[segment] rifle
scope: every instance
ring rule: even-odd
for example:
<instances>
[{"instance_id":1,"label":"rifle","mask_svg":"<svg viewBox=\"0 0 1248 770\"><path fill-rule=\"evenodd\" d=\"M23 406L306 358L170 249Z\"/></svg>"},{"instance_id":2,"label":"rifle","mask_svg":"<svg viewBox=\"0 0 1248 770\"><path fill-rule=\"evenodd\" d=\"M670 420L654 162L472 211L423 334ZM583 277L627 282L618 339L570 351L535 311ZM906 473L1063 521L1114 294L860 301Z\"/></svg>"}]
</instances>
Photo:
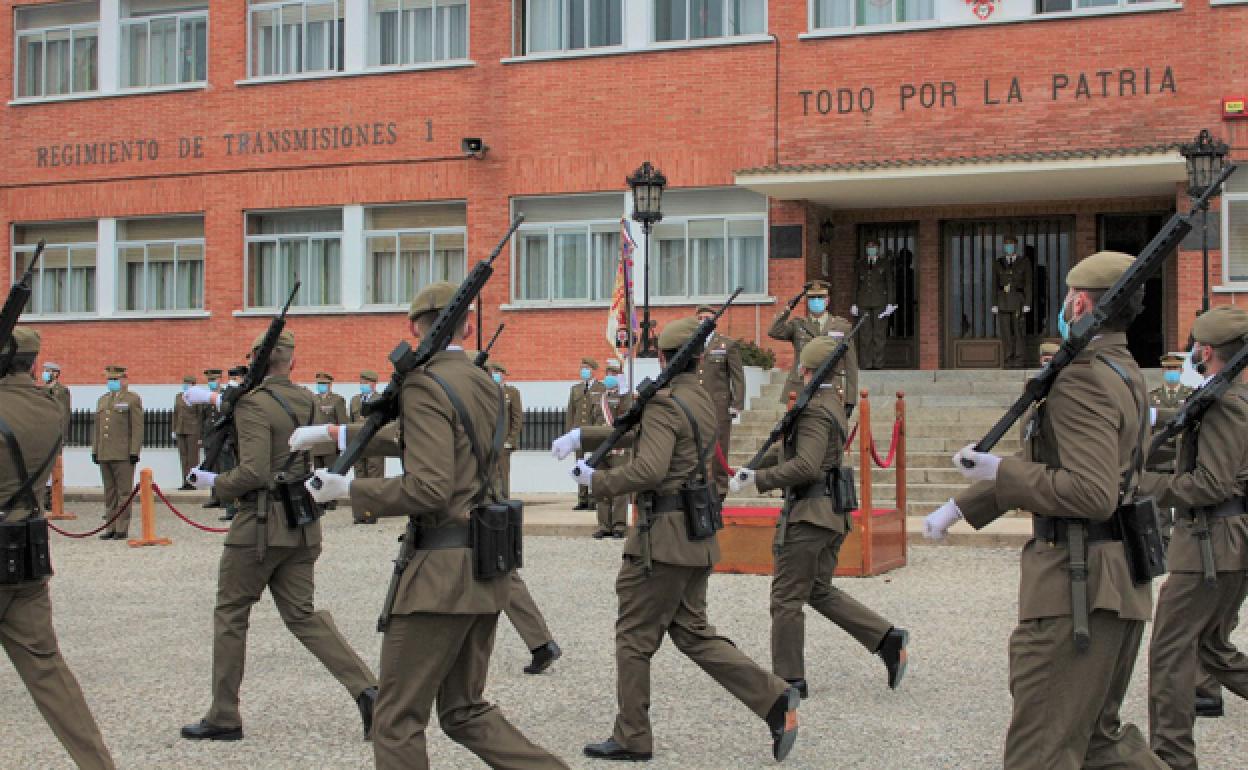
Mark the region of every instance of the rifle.
<instances>
[{"instance_id":1,"label":"rifle","mask_svg":"<svg viewBox=\"0 0 1248 770\"><path fill-rule=\"evenodd\" d=\"M478 352L474 360L474 365L480 368L484 368L489 356L489 354L498 338L501 334L505 327L505 323L500 323L496 331L486 346Z\"/></svg>"},{"instance_id":2,"label":"rifle","mask_svg":"<svg viewBox=\"0 0 1248 770\"><path fill-rule=\"evenodd\" d=\"M415 555L416 545L420 531L410 517L404 533L399 539L400 543L399 553L394 562L394 567L383 604L383 609L378 618L376 626L378 633L383 633L388 629L390 615L395 602L403 574Z\"/></svg>"},{"instance_id":3,"label":"rifle","mask_svg":"<svg viewBox=\"0 0 1248 770\"><path fill-rule=\"evenodd\" d=\"M32 295L33 270L45 247L45 240L40 239L25 272L20 280L13 284L2 310L0 310L0 376L7 375L16 354L16 343L11 340L21 314Z\"/></svg>"},{"instance_id":4,"label":"rifle","mask_svg":"<svg viewBox=\"0 0 1248 770\"><path fill-rule=\"evenodd\" d=\"M811 286L810 282L806 282L803 286L802 290L787 303L785 313L791 313L802 298L806 296Z\"/></svg>"}]
</instances>

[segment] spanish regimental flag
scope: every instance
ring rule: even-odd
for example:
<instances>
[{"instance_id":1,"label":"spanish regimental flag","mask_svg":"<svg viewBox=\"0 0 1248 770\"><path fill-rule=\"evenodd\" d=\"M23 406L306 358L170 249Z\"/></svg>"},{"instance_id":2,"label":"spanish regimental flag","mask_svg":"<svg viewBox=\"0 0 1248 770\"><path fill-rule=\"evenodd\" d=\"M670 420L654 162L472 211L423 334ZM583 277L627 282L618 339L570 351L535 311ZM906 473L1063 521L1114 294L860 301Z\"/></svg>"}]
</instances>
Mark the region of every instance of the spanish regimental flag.
<instances>
[{"instance_id":1,"label":"spanish regimental flag","mask_svg":"<svg viewBox=\"0 0 1248 770\"><path fill-rule=\"evenodd\" d=\"M636 245L630 234L627 221L621 218L620 253L606 331L607 342L623 356L631 357L631 345L636 339L636 321L631 300L633 288L633 255L636 249Z\"/></svg>"}]
</instances>

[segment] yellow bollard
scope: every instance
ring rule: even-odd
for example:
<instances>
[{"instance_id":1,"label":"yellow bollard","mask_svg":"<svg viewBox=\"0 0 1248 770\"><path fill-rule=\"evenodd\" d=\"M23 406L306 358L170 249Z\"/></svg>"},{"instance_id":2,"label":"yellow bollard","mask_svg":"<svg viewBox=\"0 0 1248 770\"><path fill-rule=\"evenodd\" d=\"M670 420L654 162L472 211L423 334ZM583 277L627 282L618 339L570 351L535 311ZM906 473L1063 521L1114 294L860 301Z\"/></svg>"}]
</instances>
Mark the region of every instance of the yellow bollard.
<instances>
[{"instance_id":1,"label":"yellow bollard","mask_svg":"<svg viewBox=\"0 0 1248 770\"><path fill-rule=\"evenodd\" d=\"M78 518L75 514L64 512L64 477L63 456L58 456L53 466L52 481L52 504L51 511L47 512L45 517L50 520L74 520Z\"/></svg>"},{"instance_id":2,"label":"yellow bollard","mask_svg":"<svg viewBox=\"0 0 1248 770\"><path fill-rule=\"evenodd\" d=\"M128 544L132 547L139 547L157 545L168 545L172 543L171 539L155 537L154 504L152 485L153 471L149 468L143 468L140 472L141 531L141 537L137 539L129 539Z\"/></svg>"}]
</instances>

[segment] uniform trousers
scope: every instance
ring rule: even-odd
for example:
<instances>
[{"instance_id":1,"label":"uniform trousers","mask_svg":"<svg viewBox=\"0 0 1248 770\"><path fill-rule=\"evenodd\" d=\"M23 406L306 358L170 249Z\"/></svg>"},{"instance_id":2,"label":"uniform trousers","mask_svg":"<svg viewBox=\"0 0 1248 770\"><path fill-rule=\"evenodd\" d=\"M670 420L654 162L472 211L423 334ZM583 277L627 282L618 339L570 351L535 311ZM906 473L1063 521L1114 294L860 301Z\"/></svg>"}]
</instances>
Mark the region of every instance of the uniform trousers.
<instances>
[{"instance_id":1,"label":"uniform trousers","mask_svg":"<svg viewBox=\"0 0 1248 770\"><path fill-rule=\"evenodd\" d=\"M625 555L616 583L619 606L616 627L617 690L618 712L613 731L614 741L633 752L653 752L653 739L648 712L650 701L650 663L667 633L680 652L687 656L756 715L762 719L789 686L782 679L764 670L709 624L706 609L707 587L711 566L683 566L654 562L651 574L647 576L639 558Z\"/></svg>"},{"instance_id":2,"label":"uniform trousers","mask_svg":"<svg viewBox=\"0 0 1248 770\"><path fill-rule=\"evenodd\" d=\"M527 739L494 705L485 701L483 696L498 618L498 612L490 614L445 614L417 613L391 616L382 642L380 682L373 732L375 765L378 770L425 770L430 767L426 747L426 731L436 699L439 724L446 735L478 756L489 767L510 770L544 770L567 767L565 763Z\"/></svg>"},{"instance_id":3,"label":"uniform trousers","mask_svg":"<svg viewBox=\"0 0 1248 770\"><path fill-rule=\"evenodd\" d=\"M1238 626L1239 617L1237 612L1229 623L1222 625L1216 638L1210 638L1204 643L1203 648L1208 654L1214 656L1218 662L1216 666L1223 668L1230 668L1234 666L1233 660L1242 659L1242 654L1230 640L1230 636ZM1216 699L1222 697L1221 685L1215 677L1211 675L1204 665L1200 665L1197 677L1196 696Z\"/></svg>"},{"instance_id":4,"label":"uniform trousers","mask_svg":"<svg viewBox=\"0 0 1248 770\"><path fill-rule=\"evenodd\" d=\"M1241 697L1248 698L1248 657L1229 647L1227 640L1248 590L1248 571L1217 572L1217 583L1211 586L1204 583L1202 573L1172 572L1160 591L1150 644L1149 669L1149 704L1151 745L1154 751L1174 770L1195 770L1197 766L1193 728L1195 716L1192 696L1198 682L1201 667L1218 682Z\"/></svg>"},{"instance_id":5,"label":"uniform trousers","mask_svg":"<svg viewBox=\"0 0 1248 770\"><path fill-rule=\"evenodd\" d=\"M118 510L119 506L129 497L134 488L134 477L135 465L127 461L117 462L101 461L99 465L103 481L106 511L105 519L111 518ZM132 508L128 504L107 531L124 535L128 534Z\"/></svg>"},{"instance_id":6,"label":"uniform trousers","mask_svg":"<svg viewBox=\"0 0 1248 770\"><path fill-rule=\"evenodd\" d=\"M589 487L577 484L577 505L583 508L589 508L594 504L591 496ZM578 459L588 458L589 454L578 455Z\"/></svg>"},{"instance_id":7,"label":"uniform trousers","mask_svg":"<svg viewBox=\"0 0 1248 770\"><path fill-rule=\"evenodd\" d=\"M115 766L77 680L61 655L51 620L51 608L46 580L0 587L0 641L43 717L78 767L87 770L112 770Z\"/></svg>"},{"instance_id":8,"label":"uniform trousers","mask_svg":"<svg viewBox=\"0 0 1248 770\"><path fill-rule=\"evenodd\" d=\"M771 591L771 643L773 670L778 676L788 680L804 678L804 606L807 605L844 630L870 652L875 652L892 626L888 621L831 584L839 553L846 534L800 521L788 526L784 544L775 548L775 565Z\"/></svg>"},{"instance_id":9,"label":"uniform trousers","mask_svg":"<svg viewBox=\"0 0 1248 770\"><path fill-rule=\"evenodd\" d=\"M353 467L355 478L382 478L384 474L384 457L369 457L360 459ZM359 522L367 519L373 514L358 507L353 503L352 508L353 520Z\"/></svg>"},{"instance_id":10,"label":"uniform trousers","mask_svg":"<svg viewBox=\"0 0 1248 770\"><path fill-rule=\"evenodd\" d=\"M884 365L884 349L888 334L889 318L879 318L879 314L884 311L884 306L879 307L860 307L859 310L865 320L856 338L858 361L861 368L866 369L882 369Z\"/></svg>"},{"instance_id":11,"label":"uniform trousers","mask_svg":"<svg viewBox=\"0 0 1248 770\"><path fill-rule=\"evenodd\" d=\"M722 450L725 463L730 455L733 419L726 405L716 404L718 423L717 443ZM713 448L710 462L716 493L722 498L729 492L729 473L715 455Z\"/></svg>"},{"instance_id":12,"label":"uniform trousers","mask_svg":"<svg viewBox=\"0 0 1248 770\"><path fill-rule=\"evenodd\" d=\"M996 323L1003 346L1004 367L1022 367L1024 360L1024 345L1025 339L1024 316L1021 312L1010 312L1000 311L996 317Z\"/></svg>"},{"instance_id":13,"label":"uniform trousers","mask_svg":"<svg viewBox=\"0 0 1248 770\"><path fill-rule=\"evenodd\" d=\"M1144 768L1166 770L1165 764L1152 753L1142 732L1135 725L1121 723L1119 711L1126 692L1142 638L1145 621L1122 619L1114 611L1094 610L1088 619L1092 646L1084 653L1075 652L1072 617L1067 616L1020 621L1010 637L1010 688L1013 699L1013 710L1005 745L1004 769L1067 770L1114 768ZM1191 688L1186 693L1190 704Z\"/></svg>"},{"instance_id":14,"label":"uniform trousers","mask_svg":"<svg viewBox=\"0 0 1248 770\"><path fill-rule=\"evenodd\" d=\"M339 632L329 612L314 609L314 568L322 547L267 547L263 560L257 561L255 546L227 546L223 548L220 564L216 607L214 611L214 633L212 687L212 705L205 719L209 724L227 728L240 726L239 690L243 676L250 611L267 586L284 624L354 697L378 683L368 668Z\"/></svg>"},{"instance_id":15,"label":"uniform trousers","mask_svg":"<svg viewBox=\"0 0 1248 770\"><path fill-rule=\"evenodd\" d=\"M498 460L498 467L500 491L503 499L510 499L510 466L511 455L513 450L504 448L500 452Z\"/></svg>"},{"instance_id":16,"label":"uniform trousers","mask_svg":"<svg viewBox=\"0 0 1248 770\"><path fill-rule=\"evenodd\" d=\"M629 495L620 495L615 497L595 496L597 511L597 522L600 530L610 532L624 532L627 527L627 511L629 499ZM600 467L604 470L628 464L629 460L629 453L625 450L613 450L604 457L603 463Z\"/></svg>"},{"instance_id":17,"label":"uniform trousers","mask_svg":"<svg viewBox=\"0 0 1248 770\"><path fill-rule=\"evenodd\" d=\"M505 610L507 617L527 647L531 651L552 641L553 637L547 626L541 613L519 573L513 570L510 577L509 602Z\"/></svg>"},{"instance_id":18,"label":"uniform trousers","mask_svg":"<svg viewBox=\"0 0 1248 770\"><path fill-rule=\"evenodd\" d=\"M190 434L176 433L176 443L179 456L181 471L181 477L179 485L186 483L186 479L191 470L197 467L199 463L200 440L198 434Z\"/></svg>"}]
</instances>

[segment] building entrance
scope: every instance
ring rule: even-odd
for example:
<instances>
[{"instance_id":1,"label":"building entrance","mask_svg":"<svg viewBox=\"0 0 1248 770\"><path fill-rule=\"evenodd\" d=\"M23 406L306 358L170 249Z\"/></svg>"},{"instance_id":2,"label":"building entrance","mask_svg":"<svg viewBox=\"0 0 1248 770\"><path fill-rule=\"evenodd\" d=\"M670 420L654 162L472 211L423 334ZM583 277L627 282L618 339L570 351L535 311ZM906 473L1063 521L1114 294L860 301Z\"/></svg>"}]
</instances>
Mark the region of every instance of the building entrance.
<instances>
[{"instance_id":1,"label":"building entrance","mask_svg":"<svg viewBox=\"0 0 1248 770\"><path fill-rule=\"evenodd\" d=\"M1164 313L1165 306L1163 269L1154 274L1145 285L1144 310L1128 330L1128 348L1141 368L1157 368L1162 355L1166 352ZM1098 216L1098 249L1111 250L1138 255L1162 226L1169 214L1155 213L1151 214L1103 214Z\"/></svg>"},{"instance_id":2,"label":"building entrance","mask_svg":"<svg viewBox=\"0 0 1248 770\"><path fill-rule=\"evenodd\" d=\"M914 222L896 223L872 223L859 225L856 256L865 254L865 245L868 240L878 241L881 253L892 258L895 272L896 300L898 308L889 319L888 340L885 346L884 369L910 369L918 367L918 347L916 335L917 303L916 282L918 223Z\"/></svg>"}]
</instances>

